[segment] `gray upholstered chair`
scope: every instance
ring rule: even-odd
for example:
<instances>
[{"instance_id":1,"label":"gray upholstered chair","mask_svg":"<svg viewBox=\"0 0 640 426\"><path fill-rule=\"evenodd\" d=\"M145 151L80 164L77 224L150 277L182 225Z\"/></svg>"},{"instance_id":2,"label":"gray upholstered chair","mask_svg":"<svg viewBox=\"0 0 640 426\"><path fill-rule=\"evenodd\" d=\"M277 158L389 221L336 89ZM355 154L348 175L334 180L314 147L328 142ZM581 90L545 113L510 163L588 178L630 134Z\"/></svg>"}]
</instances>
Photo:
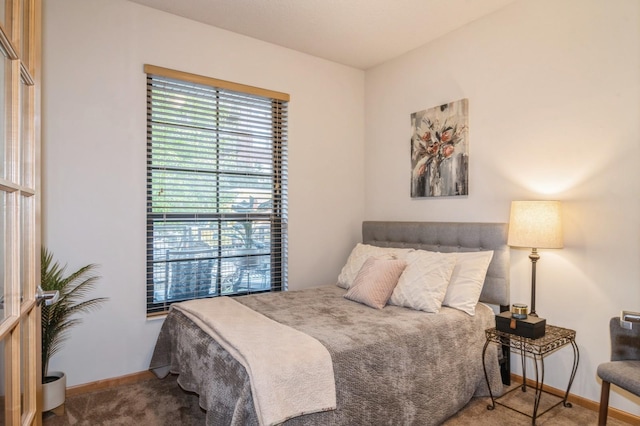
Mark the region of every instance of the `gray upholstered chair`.
<instances>
[{"instance_id":1,"label":"gray upholstered chair","mask_svg":"<svg viewBox=\"0 0 640 426\"><path fill-rule=\"evenodd\" d=\"M603 363L598 366L597 373L602 380L601 397L599 415L599 425L606 425L607 420L610 385L613 384L636 395L640 395L640 323L633 323L633 329L629 330L620 326L620 317L615 317L610 320L611 362Z\"/></svg>"}]
</instances>

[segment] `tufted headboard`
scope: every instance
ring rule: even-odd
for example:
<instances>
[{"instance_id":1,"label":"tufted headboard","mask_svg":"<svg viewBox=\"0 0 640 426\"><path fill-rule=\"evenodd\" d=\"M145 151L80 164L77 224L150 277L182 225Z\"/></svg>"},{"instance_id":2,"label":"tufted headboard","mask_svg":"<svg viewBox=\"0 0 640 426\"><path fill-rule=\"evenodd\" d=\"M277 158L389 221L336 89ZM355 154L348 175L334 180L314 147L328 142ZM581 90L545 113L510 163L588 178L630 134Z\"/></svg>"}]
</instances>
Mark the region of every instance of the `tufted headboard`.
<instances>
[{"instance_id":1,"label":"tufted headboard","mask_svg":"<svg viewBox=\"0 0 640 426\"><path fill-rule=\"evenodd\" d=\"M493 257L488 269L480 300L488 304L500 305L503 309L510 304L509 265L509 247L507 243L507 237L508 225L504 223L467 223L445 222L426 222L364 221L362 227L363 243L383 247L402 247L444 252L464 252L490 250L494 251Z\"/></svg>"}]
</instances>

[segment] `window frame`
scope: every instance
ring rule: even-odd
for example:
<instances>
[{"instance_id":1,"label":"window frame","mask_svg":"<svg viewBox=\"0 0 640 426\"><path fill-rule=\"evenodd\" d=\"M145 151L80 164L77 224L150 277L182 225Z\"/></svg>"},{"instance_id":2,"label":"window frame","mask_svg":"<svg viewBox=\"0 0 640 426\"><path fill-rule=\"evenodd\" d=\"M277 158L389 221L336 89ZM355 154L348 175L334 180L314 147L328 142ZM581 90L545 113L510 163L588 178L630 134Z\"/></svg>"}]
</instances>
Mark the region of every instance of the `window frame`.
<instances>
[{"instance_id":1,"label":"window frame","mask_svg":"<svg viewBox=\"0 0 640 426\"><path fill-rule=\"evenodd\" d=\"M256 291L235 291L231 294L223 294L221 284L221 264L223 260L221 230L224 223L249 224L257 221L268 222L270 241L267 247L269 253L260 253L259 256L269 256L269 288L257 292L287 290L287 223L288 219L287 206L287 121L286 114L288 103L290 98L288 94L155 66L146 64L144 68L147 78L147 145L146 250L146 262L147 316L165 315L172 303L191 299L226 295L235 296ZM268 210L253 213L221 211L219 204L214 211L182 212L154 211L154 199L152 188L154 181L153 172L159 168L152 163L152 151L155 148L152 129L153 121L151 103L154 79L167 79L184 84L206 86L216 91L234 92L242 96L249 95L262 103L271 102L271 118L270 137L273 141L270 154L272 185L271 192L265 195L270 201ZM193 297L183 297L173 300L167 296L168 272L164 275L165 300L156 300L156 264L164 263L169 266L169 248L164 261L158 260L154 245L156 222L161 220L165 224L180 221L209 222L218 224L216 229L217 235L217 254L203 259L180 259L174 264L214 260L217 264L217 271L214 275L216 290L214 294L198 294L198 289L194 291ZM223 158L217 154L213 160L216 166L211 173L221 174ZM221 110L214 108L218 119ZM244 255L232 259L245 259ZM220 191L219 187L215 186L215 191ZM250 261L251 257L246 257L246 262Z\"/></svg>"}]
</instances>

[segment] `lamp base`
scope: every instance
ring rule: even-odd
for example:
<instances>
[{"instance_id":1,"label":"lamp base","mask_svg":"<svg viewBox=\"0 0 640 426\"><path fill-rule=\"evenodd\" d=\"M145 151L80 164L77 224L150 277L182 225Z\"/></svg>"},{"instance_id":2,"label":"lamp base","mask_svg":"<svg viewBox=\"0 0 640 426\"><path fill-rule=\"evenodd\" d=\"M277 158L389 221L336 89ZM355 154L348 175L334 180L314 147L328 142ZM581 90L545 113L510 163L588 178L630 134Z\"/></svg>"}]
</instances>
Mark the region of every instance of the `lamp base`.
<instances>
[{"instance_id":1,"label":"lamp base","mask_svg":"<svg viewBox=\"0 0 640 426\"><path fill-rule=\"evenodd\" d=\"M540 257L537 252L537 248L532 248L532 252L529 256L532 264L532 268L531 291L531 312L529 315L534 317L538 317L536 310L536 279L536 264Z\"/></svg>"}]
</instances>

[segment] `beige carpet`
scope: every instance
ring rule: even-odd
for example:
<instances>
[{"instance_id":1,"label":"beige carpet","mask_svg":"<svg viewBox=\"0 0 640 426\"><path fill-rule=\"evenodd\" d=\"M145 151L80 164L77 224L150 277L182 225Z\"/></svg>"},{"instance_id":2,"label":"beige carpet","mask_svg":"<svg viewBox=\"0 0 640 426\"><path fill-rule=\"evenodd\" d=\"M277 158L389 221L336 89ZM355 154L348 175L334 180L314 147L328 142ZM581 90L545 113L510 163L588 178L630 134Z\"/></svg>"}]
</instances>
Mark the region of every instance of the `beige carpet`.
<instances>
[{"instance_id":1,"label":"beige carpet","mask_svg":"<svg viewBox=\"0 0 640 426\"><path fill-rule=\"evenodd\" d=\"M197 395L183 391L177 384L174 375L162 380L152 379L67 398L64 415L59 417L50 412L44 414L44 426L80 425L85 426L112 425L159 426L163 425L172 426L205 425L205 412L199 408ZM532 425L530 418L499 405L493 410L486 410L490 398L473 398L465 408L443 424L447 426L471 425L482 426ZM597 413L575 405L571 408L564 408L561 404L539 418L535 424L543 426L562 425L597 425ZM510 405L518 407L523 411L530 412L532 405L533 392L515 391L508 395ZM550 405L560 400L547 394L542 395L540 412ZM622 426L627 424L610 418L608 425L613 426Z\"/></svg>"}]
</instances>

